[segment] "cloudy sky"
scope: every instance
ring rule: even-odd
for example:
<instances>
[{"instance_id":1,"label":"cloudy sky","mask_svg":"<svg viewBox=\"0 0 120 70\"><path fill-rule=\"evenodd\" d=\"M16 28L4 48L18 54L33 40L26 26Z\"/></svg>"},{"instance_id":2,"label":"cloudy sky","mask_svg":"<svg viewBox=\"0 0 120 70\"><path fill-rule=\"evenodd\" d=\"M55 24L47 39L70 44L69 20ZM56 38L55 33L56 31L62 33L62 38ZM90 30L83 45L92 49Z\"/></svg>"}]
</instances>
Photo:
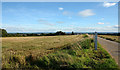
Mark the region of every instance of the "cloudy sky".
<instances>
[{"instance_id":1,"label":"cloudy sky","mask_svg":"<svg viewBox=\"0 0 120 70\"><path fill-rule=\"evenodd\" d=\"M93 31L102 32L117 32L119 27L120 27L118 24L118 5L117 3L99 2L36 2L38 3L34 2L11 2L5 3L5 1L2 5L2 28L6 29L9 32L55 32L61 30L65 32L72 32L70 31L79 32L95 32Z\"/></svg>"}]
</instances>

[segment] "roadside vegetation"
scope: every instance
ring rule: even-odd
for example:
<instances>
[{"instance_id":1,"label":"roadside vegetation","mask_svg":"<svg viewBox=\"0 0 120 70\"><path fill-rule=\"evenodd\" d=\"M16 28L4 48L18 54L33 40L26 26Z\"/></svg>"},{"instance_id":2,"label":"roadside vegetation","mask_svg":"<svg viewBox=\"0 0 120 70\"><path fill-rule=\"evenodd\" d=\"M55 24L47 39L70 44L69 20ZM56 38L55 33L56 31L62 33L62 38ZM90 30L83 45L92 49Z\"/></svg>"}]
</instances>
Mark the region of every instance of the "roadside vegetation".
<instances>
[{"instance_id":1,"label":"roadside vegetation","mask_svg":"<svg viewBox=\"0 0 120 70\"><path fill-rule=\"evenodd\" d=\"M9 44L7 45L10 45L5 47L5 43L4 45L4 50L2 67L5 68L27 68L44 69L48 68L51 69L64 68L68 69L73 68L98 68L103 69L112 68L116 70L118 69L118 65L116 64L114 59L102 48L100 44L98 44L98 50L94 50L94 44L93 40L88 38L89 37L83 38L84 36L75 35L68 38L72 38L67 40L66 37L63 36L64 38L61 36L58 37L60 39L64 39L65 42L70 41L70 42L67 43L62 45L62 43L59 43L59 46L58 46L53 43L51 44L56 47L50 47L50 44L49 42L48 45L49 47L40 48L38 48L36 44L39 42L34 43L34 48L30 50L32 50L33 51L29 51L31 52L29 55L27 52L30 52L27 50L23 51L20 53L20 49L21 50L25 48L25 46L21 49L16 47L17 48L16 49L12 49L12 48L16 48L11 45ZM44 51L52 50L54 52L52 52L45 54L45 52L41 51L44 49L48 49ZM36 52L41 52L43 53L43 57L41 54L38 53L37 55L34 49L36 49L36 47L39 51ZM49 39L50 37L47 38L47 40L51 41L58 38L56 37L54 38ZM8 51L10 52L14 55L8 54L12 56L7 57L8 53L4 53ZM26 44L28 43L23 44L26 45L27 46L26 49L29 48L29 49L31 48L27 45ZM16 55L15 52L19 53L19 54ZM5 51L5 48L8 50ZM27 53L27 54L26 56L25 53ZM15 45L18 46L18 44ZM19 52L16 51L19 50L19 51ZM61 42L63 41L58 41ZM81 40L80 38L81 36ZM8 49L6 48L10 48ZM43 49L41 50L39 49ZM13 53L14 51L15 53ZM74 37L75 36L77 37ZM10 46L12 47L9 47Z\"/></svg>"},{"instance_id":2,"label":"roadside vegetation","mask_svg":"<svg viewBox=\"0 0 120 70\"><path fill-rule=\"evenodd\" d=\"M120 37L119 39L120 36L108 35L98 35L98 36L107 40L114 41L120 43Z\"/></svg>"}]
</instances>

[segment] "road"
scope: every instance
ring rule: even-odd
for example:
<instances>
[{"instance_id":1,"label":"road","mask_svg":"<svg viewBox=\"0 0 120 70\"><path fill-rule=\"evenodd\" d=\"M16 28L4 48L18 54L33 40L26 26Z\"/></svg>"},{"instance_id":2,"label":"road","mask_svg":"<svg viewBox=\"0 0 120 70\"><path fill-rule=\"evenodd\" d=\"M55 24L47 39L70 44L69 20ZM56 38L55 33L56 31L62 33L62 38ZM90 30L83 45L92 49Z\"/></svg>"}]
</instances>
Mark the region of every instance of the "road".
<instances>
[{"instance_id":1,"label":"road","mask_svg":"<svg viewBox=\"0 0 120 70\"><path fill-rule=\"evenodd\" d=\"M102 46L112 57L113 58L114 58L116 62L119 66L120 68L120 46L119 48L120 43L119 43L112 41L111 41L98 37L98 41ZM119 56L118 57L118 55L119 55Z\"/></svg>"}]
</instances>

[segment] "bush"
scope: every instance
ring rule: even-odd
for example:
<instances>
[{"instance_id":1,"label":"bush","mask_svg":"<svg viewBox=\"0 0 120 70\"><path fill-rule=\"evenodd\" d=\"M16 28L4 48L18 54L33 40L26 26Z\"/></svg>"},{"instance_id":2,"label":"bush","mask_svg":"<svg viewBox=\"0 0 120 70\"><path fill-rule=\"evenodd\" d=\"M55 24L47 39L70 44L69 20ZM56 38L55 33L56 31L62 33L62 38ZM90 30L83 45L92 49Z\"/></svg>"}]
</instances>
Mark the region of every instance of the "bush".
<instances>
[{"instance_id":1,"label":"bush","mask_svg":"<svg viewBox=\"0 0 120 70\"><path fill-rule=\"evenodd\" d=\"M83 37L86 38L89 36L85 34Z\"/></svg>"},{"instance_id":2,"label":"bush","mask_svg":"<svg viewBox=\"0 0 120 70\"><path fill-rule=\"evenodd\" d=\"M72 50L70 50L69 49L68 54L72 55L76 55L76 51Z\"/></svg>"}]
</instances>

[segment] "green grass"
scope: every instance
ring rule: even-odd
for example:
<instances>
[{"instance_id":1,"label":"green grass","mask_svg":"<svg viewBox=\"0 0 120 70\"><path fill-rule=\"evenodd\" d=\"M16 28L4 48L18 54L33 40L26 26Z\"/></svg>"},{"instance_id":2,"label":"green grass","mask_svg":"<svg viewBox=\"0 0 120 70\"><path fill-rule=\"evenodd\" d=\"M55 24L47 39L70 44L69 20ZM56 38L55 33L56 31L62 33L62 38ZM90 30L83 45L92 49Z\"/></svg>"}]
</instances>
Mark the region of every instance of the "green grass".
<instances>
[{"instance_id":1,"label":"green grass","mask_svg":"<svg viewBox=\"0 0 120 70\"><path fill-rule=\"evenodd\" d=\"M104 50L98 42L98 50L94 50L94 44L92 39L87 39L85 40L79 41L75 43L71 44L68 44L64 46L61 48L57 49L57 51L49 54L45 56L41 57L42 56L35 56L31 54L28 56L23 57L18 55L16 56L11 56L11 59L10 57L7 63L4 67L23 68L30 68L43 69L47 68L51 69L64 68L68 69L73 68L91 68L93 69L98 68L102 69L107 68L105 69L110 68L114 68L115 70L118 69L118 65L116 64L114 59L112 59L112 57L107 53L108 52Z\"/></svg>"}]
</instances>

